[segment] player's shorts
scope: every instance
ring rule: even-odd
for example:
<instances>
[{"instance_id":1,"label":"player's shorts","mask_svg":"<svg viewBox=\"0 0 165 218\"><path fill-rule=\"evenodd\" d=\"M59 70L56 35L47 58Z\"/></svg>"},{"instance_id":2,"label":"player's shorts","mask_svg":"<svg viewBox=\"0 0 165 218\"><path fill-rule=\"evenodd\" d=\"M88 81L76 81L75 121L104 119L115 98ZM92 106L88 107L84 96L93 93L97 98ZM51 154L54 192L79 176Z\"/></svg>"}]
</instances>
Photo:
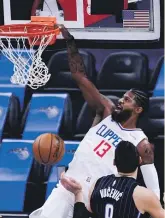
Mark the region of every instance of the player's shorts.
<instances>
[{"instance_id":1,"label":"player's shorts","mask_svg":"<svg viewBox=\"0 0 165 218\"><path fill-rule=\"evenodd\" d=\"M73 211L74 207L75 199L74 195L61 186L60 184L58 188L54 188L51 194L47 200L42 207L34 211L30 214L29 218L72 218L73 216Z\"/></svg>"}]
</instances>

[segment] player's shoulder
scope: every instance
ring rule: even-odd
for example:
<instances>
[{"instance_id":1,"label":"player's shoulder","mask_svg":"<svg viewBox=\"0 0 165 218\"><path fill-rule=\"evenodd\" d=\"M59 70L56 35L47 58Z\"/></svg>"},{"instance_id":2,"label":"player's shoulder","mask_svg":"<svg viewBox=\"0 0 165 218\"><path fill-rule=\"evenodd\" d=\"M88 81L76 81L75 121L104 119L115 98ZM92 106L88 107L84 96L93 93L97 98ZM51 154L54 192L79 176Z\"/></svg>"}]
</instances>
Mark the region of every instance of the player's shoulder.
<instances>
[{"instance_id":1,"label":"player's shoulder","mask_svg":"<svg viewBox=\"0 0 165 218\"><path fill-rule=\"evenodd\" d=\"M146 191L146 188L140 186L136 186L136 188L134 190L133 195L133 199L136 206L136 207L141 214L144 214L145 212L145 210L144 205L146 201L145 199L148 198L149 193Z\"/></svg>"},{"instance_id":2,"label":"player's shoulder","mask_svg":"<svg viewBox=\"0 0 165 218\"><path fill-rule=\"evenodd\" d=\"M129 131L129 135L135 139L135 140L139 141L140 144L142 142L143 144L143 140L148 141L148 138L143 131L144 130L138 129L137 130Z\"/></svg>"},{"instance_id":3,"label":"player's shoulder","mask_svg":"<svg viewBox=\"0 0 165 218\"><path fill-rule=\"evenodd\" d=\"M138 203L138 201L142 203L140 204L145 204L150 201L152 201L152 199L155 199L156 195L150 190L144 187L140 186L136 186L136 188L134 190L133 194L133 198L135 202L137 201Z\"/></svg>"},{"instance_id":4,"label":"player's shoulder","mask_svg":"<svg viewBox=\"0 0 165 218\"><path fill-rule=\"evenodd\" d=\"M148 139L149 138L145 138L139 142L137 146L138 147L138 151L141 153L142 152L148 148L149 149L154 150L154 144L150 143Z\"/></svg>"},{"instance_id":5,"label":"player's shoulder","mask_svg":"<svg viewBox=\"0 0 165 218\"><path fill-rule=\"evenodd\" d=\"M133 134L145 135L144 131L140 128L136 128L129 131Z\"/></svg>"},{"instance_id":6,"label":"player's shoulder","mask_svg":"<svg viewBox=\"0 0 165 218\"><path fill-rule=\"evenodd\" d=\"M109 175L103 176L98 179L95 184L97 185L101 183L106 180L108 181L109 180L112 178L115 178L115 176L116 175L113 174Z\"/></svg>"}]
</instances>

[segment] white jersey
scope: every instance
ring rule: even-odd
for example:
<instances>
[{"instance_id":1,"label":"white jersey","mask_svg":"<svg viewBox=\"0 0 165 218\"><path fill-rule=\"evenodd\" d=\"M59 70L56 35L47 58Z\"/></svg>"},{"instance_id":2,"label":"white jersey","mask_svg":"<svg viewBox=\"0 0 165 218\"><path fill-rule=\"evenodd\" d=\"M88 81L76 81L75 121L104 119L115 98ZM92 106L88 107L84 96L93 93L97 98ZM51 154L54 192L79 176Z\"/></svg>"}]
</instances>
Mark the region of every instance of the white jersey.
<instances>
[{"instance_id":1,"label":"white jersey","mask_svg":"<svg viewBox=\"0 0 165 218\"><path fill-rule=\"evenodd\" d=\"M115 149L120 141L124 140L133 143L136 147L143 139L147 138L141 129L127 129L123 128L120 124L112 120L111 115L110 115L99 123L99 124L91 128L90 129L85 136L74 155L73 161L69 164L69 168L66 175L74 178L82 184L84 192L84 200L86 204L88 201L88 196L89 190L94 181L100 177L105 176L111 174L116 174L118 169L113 165L114 155Z\"/></svg>"}]
</instances>

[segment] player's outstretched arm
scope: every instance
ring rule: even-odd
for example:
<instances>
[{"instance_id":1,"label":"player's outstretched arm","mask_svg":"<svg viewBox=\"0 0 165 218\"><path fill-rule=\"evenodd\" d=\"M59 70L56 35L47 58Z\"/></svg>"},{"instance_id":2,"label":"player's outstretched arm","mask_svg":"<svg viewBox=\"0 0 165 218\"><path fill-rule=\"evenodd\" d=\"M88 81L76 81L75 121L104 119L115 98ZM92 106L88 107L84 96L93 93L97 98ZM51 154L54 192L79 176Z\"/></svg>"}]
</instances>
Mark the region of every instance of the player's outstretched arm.
<instances>
[{"instance_id":1,"label":"player's outstretched arm","mask_svg":"<svg viewBox=\"0 0 165 218\"><path fill-rule=\"evenodd\" d=\"M160 192L158 176L156 169L154 165L154 145L150 143L149 143L147 139L144 139L143 141L139 143L137 147L139 154L140 155L142 159L142 163L141 168L140 166L143 175L144 181L147 187L148 188L154 192L160 200Z\"/></svg>"},{"instance_id":2,"label":"player's outstretched arm","mask_svg":"<svg viewBox=\"0 0 165 218\"><path fill-rule=\"evenodd\" d=\"M83 59L79 53L78 48L77 50L76 44L74 38L63 25L59 25L63 36L66 39L67 45L68 56L69 64L73 79L76 81L79 87L82 92L85 99L88 102L89 106L97 112L103 114L103 118L104 118L110 114L114 105L112 101L108 101L100 94L98 90L91 81L87 78L86 73L86 71Z\"/></svg>"},{"instance_id":3,"label":"player's outstretched arm","mask_svg":"<svg viewBox=\"0 0 165 218\"><path fill-rule=\"evenodd\" d=\"M143 187L139 187L139 186L135 188L133 195L134 201L136 206L141 213L145 213L146 212L150 214L153 218L164 218L165 216L165 211L162 207L160 203L160 202L157 197L152 191L147 189Z\"/></svg>"}]
</instances>

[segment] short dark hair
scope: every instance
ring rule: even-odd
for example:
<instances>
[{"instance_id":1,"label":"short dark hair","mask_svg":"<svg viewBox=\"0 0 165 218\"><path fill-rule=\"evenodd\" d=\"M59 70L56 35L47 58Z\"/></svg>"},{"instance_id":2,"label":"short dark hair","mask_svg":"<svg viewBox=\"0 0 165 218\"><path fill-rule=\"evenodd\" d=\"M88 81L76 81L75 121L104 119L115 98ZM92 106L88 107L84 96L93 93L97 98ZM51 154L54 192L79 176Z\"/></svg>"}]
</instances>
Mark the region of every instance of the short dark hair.
<instances>
[{"instance_id":1,"label":"short dark hair","mask_svg":"<svg viewBox=\"0 0 165 218\"><path fill-rule=\"evenodd\" d=\"M118 145L115 151L115 160L114 158L115 164L119 172L124 173L130 173L134 172L139 165L139 155L136 147L131 143L127 141L121 141Z\"/></svg>"},{"instance_id":2,"label":"short dark hair","mask_svg":"<svg viewBox=\"0 0 165 218\"><path fill-rule=\"evenodd\" d=\"M144 112L148 110L149 104L149 96L147 92L142 90L138 90L138 89L133 88L130 90L135 96L135 100L137 105L141 107L142 107Z\"/></svg>"}]
</instances>

